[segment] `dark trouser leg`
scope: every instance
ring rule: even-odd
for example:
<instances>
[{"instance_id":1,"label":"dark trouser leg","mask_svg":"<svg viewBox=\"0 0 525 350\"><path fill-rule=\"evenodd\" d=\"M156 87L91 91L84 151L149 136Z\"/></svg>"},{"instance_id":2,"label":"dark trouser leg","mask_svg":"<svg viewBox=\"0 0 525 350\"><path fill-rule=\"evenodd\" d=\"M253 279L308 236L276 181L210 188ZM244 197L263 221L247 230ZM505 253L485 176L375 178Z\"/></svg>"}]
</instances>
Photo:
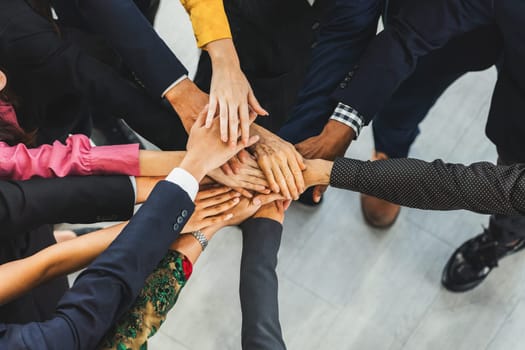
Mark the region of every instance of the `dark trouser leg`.
<instances>
[{"instance_id":1,"label":"dark trouser leg","mask_svg":"<svg viewBox=\"0 0 525 350\"><path fill-rule=\"evenodd\" d=\"M282 225L270 219L256 218L245 221L241 226L243 233L243 245L240 276L240 295L242 315L242 348L246 350L258 349L277 350L286 348L282 336L279 320L278 295L278 282L276 273L277 257L281 239Z\"/></svg>"},{"instance_id":2,"label":"dark trouser leg","mask_svg":"<svg viewBox=\"0 0 525 350\"><path fill-rule=\"evenodd\" d=\"M384 153L393 158L407 157L410 147L419 133L419 124L426 116L428 112L447 87L466 72L486 69L496 63L501 54L501 39L498 30L491 25L468 33L452 40L443 48L421 58L413 75L404 82L395 93L391 99L373 121L374 140L376 150Z\"/></svg>"}]
</instances>

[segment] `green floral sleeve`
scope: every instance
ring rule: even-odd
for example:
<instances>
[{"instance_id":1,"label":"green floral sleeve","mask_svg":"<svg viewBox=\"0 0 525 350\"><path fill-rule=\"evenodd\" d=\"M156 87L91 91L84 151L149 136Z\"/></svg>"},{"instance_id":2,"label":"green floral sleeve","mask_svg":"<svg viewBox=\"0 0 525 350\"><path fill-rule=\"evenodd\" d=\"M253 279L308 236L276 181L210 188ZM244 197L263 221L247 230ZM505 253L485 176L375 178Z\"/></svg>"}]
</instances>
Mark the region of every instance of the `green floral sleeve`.
<instances>
[{"instance_id":1,"label":"green floral sleeve","mask_svg":"<svg viewBox=\"0 0 525 350\"><path fill-rule=\"evenodd\" d=\"M125 314L119 322L108 332L101 343L100 349L133 350L143 350L147 349L147 340L156 333L166 318L167 314L172 308L176 302L179 294L185 284L187 279L184 269L185 256L175 251L170 251L158 265L151 275L148 277L142 290L132 306Z\"/></svg>"}]
</instances>

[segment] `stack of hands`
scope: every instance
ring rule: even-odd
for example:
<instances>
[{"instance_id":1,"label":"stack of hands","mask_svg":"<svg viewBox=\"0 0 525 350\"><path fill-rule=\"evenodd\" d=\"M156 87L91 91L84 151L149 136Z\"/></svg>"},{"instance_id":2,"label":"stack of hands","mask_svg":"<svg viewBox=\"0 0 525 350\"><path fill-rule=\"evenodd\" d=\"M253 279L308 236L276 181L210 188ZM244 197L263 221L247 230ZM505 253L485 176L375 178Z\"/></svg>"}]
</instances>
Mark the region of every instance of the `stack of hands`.
<instances>
[{"instance_id":1,"label":"stack of hands","mask_svg":"<svg viewBox=\"0 0 525 350\"><path fill-rule=\"evenodd\" d=\"M223 126L226 121L217 115L210 118L208 105L200 114L191 129L187 145L187 153L180 167L191 173L200 181L201 187L196 199L196 210L183 232L201 230L210 238L221 227L238 224L250 217L264 217L283 223L284 213L292 200L296 200L310 186L329 183L329 162L321 160L305 160L294 146L261 127L252 123L258 114L250 110L249 121L251 134L246 135L244 130L239 129L235 143L221 137L223 130L228 130L232 125Z\"/></svg>"}]
</instances>

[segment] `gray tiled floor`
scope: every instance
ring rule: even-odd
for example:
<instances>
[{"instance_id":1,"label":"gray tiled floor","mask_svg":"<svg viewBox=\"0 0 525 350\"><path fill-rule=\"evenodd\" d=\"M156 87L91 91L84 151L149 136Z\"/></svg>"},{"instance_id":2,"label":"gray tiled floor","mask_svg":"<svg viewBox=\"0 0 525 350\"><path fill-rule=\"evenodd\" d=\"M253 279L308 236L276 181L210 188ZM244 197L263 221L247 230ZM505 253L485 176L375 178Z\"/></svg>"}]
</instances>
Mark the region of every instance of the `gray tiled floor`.
<instances>
[{"instance_id":1,"label":"gray tiled floor","mask_svg":"<svg viewBox=\"0 0 525 350\"><path fill-rule=\"evenodd\" d=\"M358 194L331 189L327 193L325 203L317 210L294 204L287 215L279 265L281 320L288 349L356 349L360 350L393 349L476 349L499 350L523 349L525 338L525 256L515 256L504 261L482 286L468 294L451 294L441 288L439 282L442 267L457 245L479 232L487 217L465 212L427 212L404 208L394 228L387 231L374 230L365 225L361 217ZM219 233L196 266L195 273L161 331L150 344L151 349L204 350L240 349L240 320L238 288L241 237L238 229L232 228ZM480 160L496 160L495 148L486 140L483 132L495 75L494 70L469 75L455 83L440 100L422 126L422 134L414 146L412 155L425 159L443 158L455 162L470 162ZM158 21L159 30L185 63L194 71L198 52L186 49L193 46L190 26L178 2L164 1ZM371 136L369 128L351 148L349 156L366 159L372 150Z\"/></svg>"}]
</instances>

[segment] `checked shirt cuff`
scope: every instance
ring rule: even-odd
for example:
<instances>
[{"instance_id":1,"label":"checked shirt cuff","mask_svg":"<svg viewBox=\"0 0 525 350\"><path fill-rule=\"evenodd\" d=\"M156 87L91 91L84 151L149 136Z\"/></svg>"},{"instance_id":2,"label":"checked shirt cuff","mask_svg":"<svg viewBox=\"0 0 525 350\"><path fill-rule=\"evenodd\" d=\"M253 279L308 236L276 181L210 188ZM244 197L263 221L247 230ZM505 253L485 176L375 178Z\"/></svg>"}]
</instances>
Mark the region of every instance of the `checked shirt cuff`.
<instances>
[{"instance_id":1,"label":"checked shirt cuff","mask_svg":"<svg viewBox=\"0 0 525 350\"><path fill-rule=\"evenodd\" d=\"M339 102L337 106L334 111L330 119L338 121L352 128L355 132L356 138L359 136L360 132L364 125L363 118L358 112L358 111L349 106Z\"/></svg>"}]
</instances>

